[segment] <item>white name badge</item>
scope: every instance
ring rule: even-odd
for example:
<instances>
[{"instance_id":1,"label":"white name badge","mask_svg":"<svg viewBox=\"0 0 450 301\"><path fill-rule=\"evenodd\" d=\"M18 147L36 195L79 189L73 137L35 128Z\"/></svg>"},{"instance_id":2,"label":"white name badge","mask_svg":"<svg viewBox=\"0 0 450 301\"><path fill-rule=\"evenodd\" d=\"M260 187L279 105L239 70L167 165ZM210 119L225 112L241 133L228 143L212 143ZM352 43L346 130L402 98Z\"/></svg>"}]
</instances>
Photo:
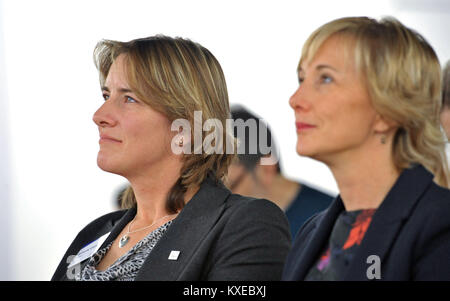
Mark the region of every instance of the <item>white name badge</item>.
<instances>
[{"instance_id":1,"label":"white name badge","mask_svg":"<svg viewBox=\"0 0 450 301\"><path fill-rule=\"evenodd\" d=\"M107 238L109 236L110 232L109 232L82 248L69 264L68 268L70 268L79 263L91 257L100 247Z\"/></svg>"}]
</instances>

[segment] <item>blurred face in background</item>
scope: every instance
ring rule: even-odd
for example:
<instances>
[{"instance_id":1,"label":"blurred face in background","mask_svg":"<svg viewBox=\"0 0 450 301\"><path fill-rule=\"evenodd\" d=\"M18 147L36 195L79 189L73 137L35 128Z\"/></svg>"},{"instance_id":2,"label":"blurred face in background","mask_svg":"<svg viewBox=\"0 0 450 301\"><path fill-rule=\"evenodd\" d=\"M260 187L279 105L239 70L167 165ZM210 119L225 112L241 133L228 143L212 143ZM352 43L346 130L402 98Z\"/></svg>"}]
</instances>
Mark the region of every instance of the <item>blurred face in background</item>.
<instances>
[{"instance_id":1,"label":"blurred face in background","mask_svg":"<svg viewBox=\"0 0 450 301\"><path fill-rule=\"evenodd\" d=\"M448 140L450 140L450 107L443 107L443 108L440 115L442 126L446 134Z\"/></svg>"},{"instance_id":2,"label":"blurred face in background","mask_svg":"<svg viewBox=\"0 0 450 301\"><path fill-rule=\"evenodd\" d=\"M448 61L445 66L443 70L442 86L442 105L440 117L442 126L444 130L448 140L450 140L450 61Z\"/></svg>"},{"instance_id":3,"label":"blurred face in background","mask_svg":"<svg viewBox=\"0 0 450 301\"><path fill-rule=\"evenodd\" d=\"M236 161L231 164L228 170L228 175L225 184L233 193L248 196L260 198L267 198L268 193L275 184L274 180L279 174L277 164L263 164L259 161L251 170L243 164L238 162Z\"/></svg>"},{"instance_id":4,"label":"blurred face in background","mask_svg":"<svg viewBox=\"0 0 450 301\"><path fill-rule=\"evenodd\" d=\"M373 132L377 114L372 106L368 92L361 78L358 74L351 56L348 52L349 47L343 46L352 42L349 38L332 36L324 42L315 55L309 62L303 62L299 69L298 75L299 79L299 87L290 99L289 103L295 113L297 134L298 139L296 147L298 154L319 160L327 164L344 157L350 157L357 152L366 148L374 137Z\"/></svg>"},{"instance_id":5,"label":"blurred face in background","mask_svg":"<svg viewBox=\"0 0 450 301\"><path fill-rule=\"evenodd\" d=\"M251 196L255 185L251 172L246 169L244 165L238 163L234 163L229 166L228 171L228 175L227 180L225 183L226 185L233 193L242 195Z\"/></svg>"},{"instance_id":6,"label":"blurred face in background","mask_svg":"<svg viewBox=\"0 0 450 301\"><path fill-rule=\"evenodd\" d=\"M123 53L117 57L110 69L102 91L105 102L94 114L93 119L98 127L100 135L100 148L97 159L98 166L103 170L121 175L127 178L131 176L150 174L152 169L168 162L173 155L170 146L171 139L170 122L163 114L153 109L138 98L131 90L126 77L125 56ZM167 164L166 168L171 166Z\"/></svg>"}]
</instances>

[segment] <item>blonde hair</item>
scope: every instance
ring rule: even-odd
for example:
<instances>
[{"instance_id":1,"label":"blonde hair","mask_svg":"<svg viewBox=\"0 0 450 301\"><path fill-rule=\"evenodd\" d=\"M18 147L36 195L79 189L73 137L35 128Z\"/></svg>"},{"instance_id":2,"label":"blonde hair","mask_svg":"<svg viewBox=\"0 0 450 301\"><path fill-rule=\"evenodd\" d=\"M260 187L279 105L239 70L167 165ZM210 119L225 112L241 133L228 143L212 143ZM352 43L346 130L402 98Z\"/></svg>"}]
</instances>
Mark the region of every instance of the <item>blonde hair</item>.
<instances>
[{"instance_id":1,"label":"blonde hair","mask_svg":"<svg viewBox=\"0 0 450 301\"><path fill-rule=\"evenodd\" d=\"M439 61L433 49L422 36L413 30L408 28L392 17L384 18L379 21L365 17L350 17L334 20L322 26L312 33L304 44L298 69L302 63L311 61L323 43L332 36L340 36L348 49L346 55L353 54L355 65L364 80L374 107L377 112L387 120L392 121L399 126L394 137L392 150L395 165L400 171L418 163L434 174L436 183L446 187L450 187L450 179L445 150L445 140L440 128L440 121L439 117L441 102L441 74Z\"/></svg>"},{"instance_id":2,"label":"blonde hair","mask_svg":"<svg viewBox=\"0 0 450 301\"><path fill-rule=\"evenodd\" d=\"M202 111L202 125L205 120L214 118L220 120L223 126L223 141L234 135L227 131L225 124L230 115L227 88L223 72L219 63L209 50L198 44L186 39L158 35L146 38L138 39L126 42L103 40L98 43L94 51L94 60L100 76L100 84L103 86L111 66L115 59L121 54L125 55L126 70L129 83L132 90L139 98L154 109L162 113L171 121L178 119L187 119L191 125L191 138L194 133L194 111ZM219 153L208 154L204 152L187 154L183 154L183 164L178 181L172 188L167 197L167 209L171 212L176 212L184 207L184 193L190 188L201 184L209 174L217 181L224 177L234 156L223 151ZM130 185L122 195L122 208L129 208L136 205L136 198Z\"/></svg>"}]
</instances>

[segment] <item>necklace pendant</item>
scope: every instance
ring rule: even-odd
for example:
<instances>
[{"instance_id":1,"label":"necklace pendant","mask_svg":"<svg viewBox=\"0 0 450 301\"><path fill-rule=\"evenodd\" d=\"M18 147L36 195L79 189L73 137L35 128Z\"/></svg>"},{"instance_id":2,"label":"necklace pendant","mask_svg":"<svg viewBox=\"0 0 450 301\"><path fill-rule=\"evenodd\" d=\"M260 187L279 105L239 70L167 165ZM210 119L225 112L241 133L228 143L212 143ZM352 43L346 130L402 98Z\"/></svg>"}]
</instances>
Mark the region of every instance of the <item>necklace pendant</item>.
<instances>
[{"instance_id":1,"label":"necklace pendant","mask_svg":"<svg viewBox=\"0 0 450 301\"><path fill-rule=\"evenodd\" d=\"M121 248L127 244L129 240L129 236L127 235L123 235L125 236L122 236L119 242L119 248Z\"/></svg>"}]
</instances>

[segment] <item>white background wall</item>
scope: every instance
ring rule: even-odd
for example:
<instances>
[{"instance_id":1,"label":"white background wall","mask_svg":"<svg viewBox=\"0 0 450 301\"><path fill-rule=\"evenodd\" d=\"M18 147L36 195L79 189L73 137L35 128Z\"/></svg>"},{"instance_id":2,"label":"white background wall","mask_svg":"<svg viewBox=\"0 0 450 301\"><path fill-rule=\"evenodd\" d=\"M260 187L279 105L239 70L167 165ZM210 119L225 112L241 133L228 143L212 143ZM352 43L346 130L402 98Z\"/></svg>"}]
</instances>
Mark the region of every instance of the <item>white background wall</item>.
<instances>
[{"instance_id":1,"label":"white background wall","mask_svg":"<svg viewBox=\"0 0 450 301\"><path fill-rule=\"evenodd\" d=\"M281 148L282 166L289 177L304 181L334 193L338 191L329 171L321 164L305 158L299 158L295 152L296 139L293 115L287 101L297 87L296 68L303 42L314 29L326 22L339 17L361 15L376 17L391 15L423 34L435 48L442 62L450 58L450 43L447 38L450 25L450 7L448 1L400 1L272 1L100 1L46 1L0 0L0 45L0 198L1 202L0 221L0 280L48 280L66 249L79 230L94 218L113 210L113 196L117 188L125 181L120 177L102 172L96 165L98 133L91 116L101 104L102 100L92 56L94 45L101 39L128 40L160 33L189 38L209 48L222 64L227 80L231 102L244 104L269 122Z\"/></svg>"},{"instance_id":2,"label":"white background wall","mask_svg":"<svg viewBox=\"0 0 450 301\"><path fill-rule=\"evenodd\" d=\"M11 213L10 209L11 205L10 187L11 181L11 172L9 168L9 150L9 131L8 112L6 75L4 61L3 36L3 31L0 23L0 230L0 235L4 243L0 243L0 280L7 280L11 274L10 258L12 258L10 253L12 248L7 245L11 243L12 230L11 225ZM2 16L2 4L0 0L0 16Z\"/></svg>"}]
</instances>

